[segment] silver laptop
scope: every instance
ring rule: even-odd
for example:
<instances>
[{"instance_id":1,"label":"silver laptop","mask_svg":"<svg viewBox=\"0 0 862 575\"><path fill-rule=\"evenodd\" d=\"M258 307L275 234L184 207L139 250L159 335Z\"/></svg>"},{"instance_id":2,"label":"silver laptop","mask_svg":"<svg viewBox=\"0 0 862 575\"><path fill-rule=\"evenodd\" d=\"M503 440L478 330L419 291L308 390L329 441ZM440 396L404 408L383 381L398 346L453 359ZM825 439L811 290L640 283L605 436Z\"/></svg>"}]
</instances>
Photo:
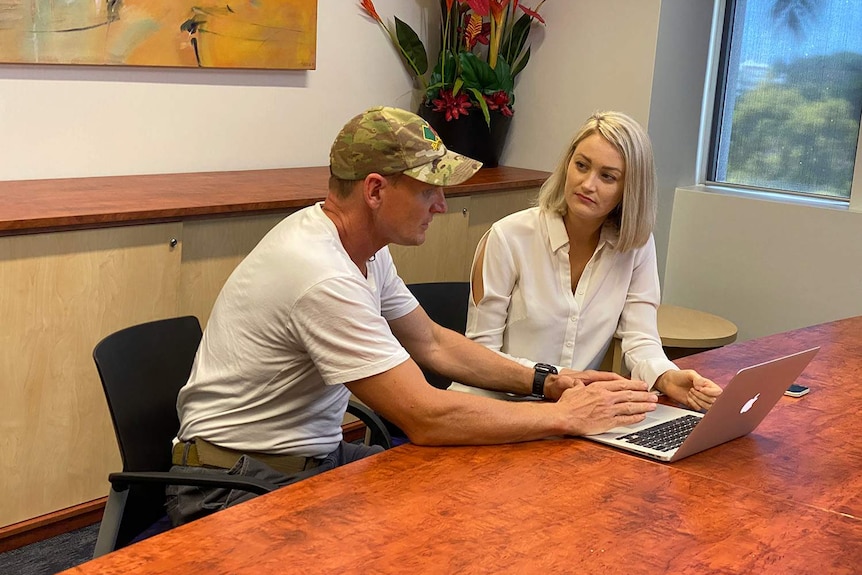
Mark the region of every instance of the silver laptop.
<instances>
[{"instance_id":1,"label":"silver laptop","mask_svg":"<svg viewBox=\"0 0 862 575\"><path fill-rule=\"evenodd\" d=\"M818 351L819 347L806 350L741 369L731 380L706 414L686 409L659 404L654 412L649 413L644 421L634 426L615 428L605 433L585 437L591 440L606 444L662 461L672 462L697 453L747 434L756 428L782 396L785 390L795 381Z\"/></svg>"}]
</instances>

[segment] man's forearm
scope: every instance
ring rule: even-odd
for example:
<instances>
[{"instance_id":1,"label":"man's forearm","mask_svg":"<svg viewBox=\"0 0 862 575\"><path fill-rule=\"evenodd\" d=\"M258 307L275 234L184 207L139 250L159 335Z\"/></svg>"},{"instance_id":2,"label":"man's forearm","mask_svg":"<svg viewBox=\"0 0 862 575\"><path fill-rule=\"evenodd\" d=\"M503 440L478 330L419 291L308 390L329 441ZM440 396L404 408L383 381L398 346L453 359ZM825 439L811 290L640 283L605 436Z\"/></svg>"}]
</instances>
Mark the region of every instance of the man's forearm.
<instances>
[{"instance_id":1,"label":"man's forearm","mask_svg":"<svg viewBox=\"0 0 862 575\"><path fill-rule=\"evenodd\" d=\"M625 380L603 382L567 389L557 402L510 402L436 389L421 380L421 373L415 361L409 360L380 374L345 384L351 392L370 407L403 429L414 443L426 445L489 444L532 440L555 435L576 435L602 432L613 427L633 424L643 420L645 412L654 409L656 395L648 392L644 383ZM476 365L484 364L480 355ZM494 365L483 365L492 370Z\"/></svg>"},{"instance_id":2,"label":"man's forearm","mask_svg":"<svg viewBox=\"0 0 862 575\"><path fill-rule=\"evenodd\" d=\"M455 381L476 387L528 396L532 391L533 369L497 353L454 332L441 329L433 352L428 359L427 367Z\"/></svg>"},{"instance_id":3,"label":"man's forearm","mask_svg":"<svg viewBox=\"0 0 862 575\"><path fill-rule=\"evenodd\" d=\"M454 396L453 401L441 403L439 411L424 419L404 423L402 427L410 438L411 442L421 445L483 445L522 442L571 433L578 434L579 430L570 427L572 422L566 422L556 404L536 402L510 402L454 392L445 392Z\"/></svg>"}]
</instances>

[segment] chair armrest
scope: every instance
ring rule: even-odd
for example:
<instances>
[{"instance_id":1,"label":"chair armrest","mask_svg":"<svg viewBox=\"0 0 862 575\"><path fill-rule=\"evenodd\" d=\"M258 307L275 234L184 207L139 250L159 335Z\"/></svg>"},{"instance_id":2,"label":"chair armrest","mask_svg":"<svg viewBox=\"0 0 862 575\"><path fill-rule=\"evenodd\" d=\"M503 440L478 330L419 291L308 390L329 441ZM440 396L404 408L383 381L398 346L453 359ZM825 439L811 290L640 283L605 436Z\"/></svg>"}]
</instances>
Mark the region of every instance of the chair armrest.
<instances>
[{"instance_id":1,"label":"chair armrest","mask_svg":"<svg viewBox=\"0 0 862 575\"><path fill-rule=\"evenodd\" d=\"M211 475L155 471L151 472L117 472L109 474L108 479L111 483L114 490L123 491L133 484L149 484L180 485L204 487L218 487L242 490L260 495L273 491L279 487L275 484L252 477L232 475Z\"/></svg>"},{"instance_id":2,"label":"chair armrest","mask_svg":"<svg viewBox=\"0 0 862 575\"><path fill-rule=\"evenodd\" d=\"M347 408L347 412L355 416L366 425L370 432L370 443L381 446L385 449L390 449L392 445L391 435L381 419L375 412L365 405L354 400L350 400Z\"/></svg>"}]
</instances>

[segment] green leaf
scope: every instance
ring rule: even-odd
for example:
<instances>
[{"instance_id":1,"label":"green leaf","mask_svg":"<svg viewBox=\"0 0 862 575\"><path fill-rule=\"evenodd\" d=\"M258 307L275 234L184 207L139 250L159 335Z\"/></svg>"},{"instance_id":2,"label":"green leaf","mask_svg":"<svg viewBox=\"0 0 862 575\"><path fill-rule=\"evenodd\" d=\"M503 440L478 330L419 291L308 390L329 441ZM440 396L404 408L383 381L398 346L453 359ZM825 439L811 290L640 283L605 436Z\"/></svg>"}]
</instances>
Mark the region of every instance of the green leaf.
<instances>
[{"instance_id":1,"label":"green leaf","mask_svg":"<svg viewBox=\"0 0 862 575\"><path fill-rule=\"evenodd\" d=\"M506 55L507 62L511 65L518 59L523 49L530 32L532 18L524 13L516 22L513 26L511 34L502 49L502 53Z\"/></svg>"},{"instance_id":2,"label":"green leaf","mask_svg":"<svg viewBox=\"0 0 862 575\"><path fill-rule=\"evenodd\" d=\"M464 83L462 78L458 77L455 81L452 91L453 96L457 95Z\"/></svg>"},{"instance_id":3,"label":"green leaf","mask_svg":"<svg viewBox=\"0 0 862 575\"><path fill-rule=\"evenodd\" d=\"M479 106L482 111L486 123L490 128L490 112L486 101L481 92L474 88L470 88L469 90L473 95Z\"/></svg>"},{"instance_id":4,"label":"green leaf","mask_svg":"<svg viewBox=\"0 0 862 575\"><path fill-rule=\"evenodd\" d=\"M396 36L399 49L410 67L414 72L416 76L421 76L428 70L428 62L426 50L421 40L411 27L395 16Z\"/></svg>"},{"instance_id":5,"label":"green leaf","mask_svg":"<svg viewBox=\"0 0 862 575\"><path fill-rule=\"evenodd\" d=\"M530 58L531 51L529 46L519 60L515 64L512 73L512 77L513 79L524 69Z\"/></svg>"},{"instance_id":6,"label":"green leaf","mask_svg":"<svg viewBox=\"0 0 862 575\"><path fill-rule=\"evenodd\" d=\"M509 65L504 59L498 61L497 66L494 70L496 80L497 90L494 91L502 90L511 95L514 89L514 77L511 72Z\"/></svg>"},{"instance_id":7,"label":"green leaf","mask_svg":"<svg viewBox=\"0 0 862 575\"><path fill-rule=\"evenodd\" d=\"M483 93L490 93L501 89L498 76L494 69L487 63L471 52L461 52L459 55L461 66L462 75L465 87L470 90L475 89Z\"/></svg>"},{"instance_id":8,"label":"green leaf","mask_svg":"<svg viewBox=\"0 0 862 575\"><path fill-rule=\"evenodd\" d=\"M453 53L447 51L440 54L440 58L431 74L427 88L425 97L428 102L438 98L440 89L451 89L455 82L457 70L457 61ZM445 79L443 76L445 71Z\"/></svg>"}]
</instances>

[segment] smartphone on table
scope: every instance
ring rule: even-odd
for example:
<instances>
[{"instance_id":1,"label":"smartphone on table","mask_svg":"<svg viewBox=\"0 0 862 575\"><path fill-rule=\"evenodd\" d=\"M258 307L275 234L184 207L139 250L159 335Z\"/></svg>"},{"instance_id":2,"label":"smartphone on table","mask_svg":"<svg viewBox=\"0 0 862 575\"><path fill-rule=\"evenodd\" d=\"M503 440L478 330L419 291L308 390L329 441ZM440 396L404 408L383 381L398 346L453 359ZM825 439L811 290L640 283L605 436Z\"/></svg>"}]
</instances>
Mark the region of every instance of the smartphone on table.
<instances>
[{"instance_id":1,"label":"smartphone on table","mask_svg":"<svg viewBox=\"0 0 862 575\"><path fill-rule=\"evenodd\" d=\"M786 395L792 397L801 397L809 393L810 389L805 386L793 384L783 393Z\"/></svg>"}]
</instances>

